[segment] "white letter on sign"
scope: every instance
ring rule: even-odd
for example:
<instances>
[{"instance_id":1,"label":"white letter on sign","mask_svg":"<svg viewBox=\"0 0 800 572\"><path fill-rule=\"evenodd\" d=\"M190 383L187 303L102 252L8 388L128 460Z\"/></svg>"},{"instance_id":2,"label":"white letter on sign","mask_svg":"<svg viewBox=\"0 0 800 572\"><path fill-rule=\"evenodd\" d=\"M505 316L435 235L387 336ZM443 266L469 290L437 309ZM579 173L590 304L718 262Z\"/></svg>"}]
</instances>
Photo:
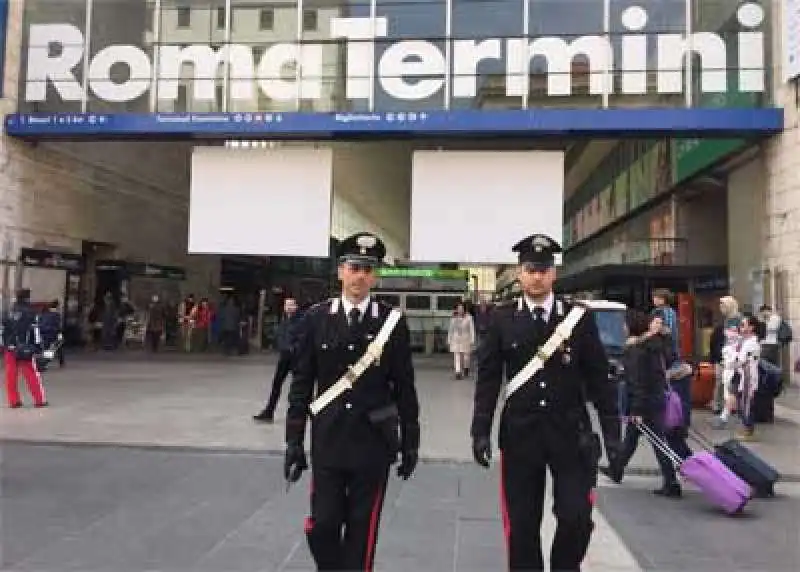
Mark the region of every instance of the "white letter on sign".
<instances>
[{"instance_id":1,"label":"white letter on sign","mask_svg":"<svg viewBox=\"0 0 800 572\"><path fill-rule=\"evenodd\" d=\"M63 101L81 101L83 97L82 87L71 70L80 62L84 49L84 36L77 27L67 24L30 25L26 78L26 101L45 101L48 80L52 82L54 88ZM53 43L61 47L61 54L50 58L50 47Z\"/></svg>"},{"instance_id":2,"label":"white letter on sign","mask_svg":"<svg viewBox=\"0 0 800 572\"><path fill-rule=\"evenodd\" d=\"M420 100L430 97L442 88L444 81L444 77L438 78L418 79L415 83L408 83L403 76L444 76L446 65L444 54L431 42L420 40L399 42L388 47L381 58L379 65L379 78L382 85L387 94L397 99L404 100Z\"/></svg>"},{"instance_id":3,"label":"white letter on sign","mask_svg":"<svg viewBox=\"0 0 800 572\"><path fill-rule=\"evenodd\" d=\"M151 65L147 54L137 47L128 45L105 47L94 56L89 68L89 85L96 96L103 100L111 102L124 102L133 100L144 94L150 86L152 80L151 75ZM129 71L129 78L121 83L115 83L111 77L111 67L118 63L125 64Z\"/></svg>"},{"instance_id":4,"label":"white letter on sign","mask_svg":"<svg viewBox=\"0 0 800 572\"><path fill-rule=\"evenodd\" d=\"M319 98L322 92L321 83L323 71L322 45L316 44L309 44L302 47L295 44L275 44L265 51L259 65L257 74L259 86L269 98L279 101L292 101L299 96L303 98ZM298 92L295 67L300 65L300 92ZM291 67L291 71L286 70Z\"/></svg>"},{"instance_id":5,"label":"white letter on sign","mask_svg":"<svg viewBox=\"0 0 800 572\"><path fill-rule=\"evenodd\" d=\"M376 17L374 23L368 18L331 18L331 37L344 37L355 42L347 42L346 48L347 54L347 66L346 99L370 99L372 88L370 79L373 73L375 56L374 43L368 40L385 36L387 32L387 17Z\"/></svg>"}]
</instances>

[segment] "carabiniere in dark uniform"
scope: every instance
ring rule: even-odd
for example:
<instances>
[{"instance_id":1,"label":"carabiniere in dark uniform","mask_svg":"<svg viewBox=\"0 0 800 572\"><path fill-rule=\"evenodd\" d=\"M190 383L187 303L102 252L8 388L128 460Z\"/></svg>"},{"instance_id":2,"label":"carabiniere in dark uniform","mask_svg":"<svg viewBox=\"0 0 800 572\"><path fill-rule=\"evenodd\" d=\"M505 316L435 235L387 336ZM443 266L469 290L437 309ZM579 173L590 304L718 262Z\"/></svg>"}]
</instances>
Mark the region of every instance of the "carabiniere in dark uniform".
<instances>
[{"instance_id":1,"label":"carabiniere in dark uniform","mask_svg":"<svg viewBox=\"0 0 800 572\"><path fill-rule=\"evenodd\" d=\"M378 526L390 465L401 455L398 475L407 479L416 467L419 442L419 407L415 387L408 326L402 316L391 334L378 361L370 366L357 381L312 418L312 470L311 515L305 523L309 547L319 570L371 570L374 560ZM369 298L368 288L374 283L374 269L385 255L385 247L378 238L366 233L358 233L340 245L340 277L343 283L343 296L311 307L303 320L295 372L290 389L286 428L287 451L285 469L287 480L298 480L306 464L303 442L315 386L318 397L338 381L353 363L358 361L378 334L391 311L390 306ZM347 296L347 280L359 280L366 297L356 302ZM354 310L360 315L354 318L349 316Z\"/></svg>"},{"instance_id":2,"label":"carabiniere in dark uniform","mask_svg":"<svg viewBox=\"0 0 800 572\"><path fill-rule=\"evenodd\" d=\"M602 453L599 437L593 432L585 405L587 398L592 400L600 416L607 455L613 463L619 448L620 429L614 386L609 381L609 365L593 318L587 310L568 338L553 354L538 373L507 398L500 421L499 436L502 470L502 504L510 570L544 570L540 536L540 528L544 505L546 469L551 469L554 485L554 510L557 526L551 554L551 570L578 570L587 550L593 526L591 518L598 461ZM493 416L504 376L510 381L531 359L573 307L553 294L554 254L561 251L559 245L545 235L534 235L519 242L513 249L519 253L521 268L520 282L537 281L541 289L538 306L528 294L494 311L484 342L480 349L471 434L475 460L487 468L491 455L490 438Z\"/></svg>"}]
</instances>

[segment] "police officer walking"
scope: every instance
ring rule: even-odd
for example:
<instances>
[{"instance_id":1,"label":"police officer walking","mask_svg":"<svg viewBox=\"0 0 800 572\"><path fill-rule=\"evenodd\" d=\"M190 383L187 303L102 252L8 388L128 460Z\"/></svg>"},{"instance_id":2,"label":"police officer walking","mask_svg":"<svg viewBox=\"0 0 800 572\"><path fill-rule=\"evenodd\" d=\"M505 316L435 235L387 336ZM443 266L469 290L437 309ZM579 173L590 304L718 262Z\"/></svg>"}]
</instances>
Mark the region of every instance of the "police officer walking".
<instances>
[{"instance_id":1,"label":"police officer walking","mask_svg":"<svg viewBox=\"0 0 800 572\"><path fill-rule=\"evenodd\" d=\"M370 290L376 282L375 268L385 256L385 246L379 238L369 233L358 233L340 243L338 276L342 284L342 296L309 308L301 327L299 348L289 396L286 430L285 476L289 482L296 482L307 467L304 440L307 416L312 415L311 446L312 473L311 512L305 527L310 550L319 570L372 570L379 522L390 465L401 457L397 475L407 480L416 468L419 445L419 408L415 385L409 333L405 318L389 306L370 297Z\"/></svg>"},{"instance_id":2,"label":"police officer walking","mask_svg":"<svg viewBox=\"0 0 800 572\"><path fill-rule=\"evenodd\" d=\"M480 350L471 433L475 461L488 469L491 456L490 436L493 417L504 374L508 381L499 432L502 472L502 503L510 570L544 570L540 529L544 506L546 470L550 470L553 480L554 512L557 522L550 561L552 571L578 570L587 551L593 526L591 515L597 476L597 464L602 452L599 437L593 432L585 403L591 398L599 414L609 463L616 463L620 432L615 389L608 379L609 365L593 319L581 306L574 306L555 296L552 289L555 280L554 255L562 250L550 237L539 234L521 240L513 249L519 256L519 280L524 293L518 299L495 310Z\"/></svg>"},{"instance_id":3,"label":"police officer walking","mask_svg":"<svg viewBox=\"0 0 800 572\"><path fill-rule=\"evenodd\" d=\"M42 340L39 328L36 312L30 303L30 289L22 289L17 292L16 300L10 311L2 320L1 342L4 350L7 396L9 408L20 408L22 404L18 389L18 376L21 371L26 380L30 392L33 398L35 408L48 406L41 376L36 367L35 356L42 348Z\"/></svg>"}]
</instances>

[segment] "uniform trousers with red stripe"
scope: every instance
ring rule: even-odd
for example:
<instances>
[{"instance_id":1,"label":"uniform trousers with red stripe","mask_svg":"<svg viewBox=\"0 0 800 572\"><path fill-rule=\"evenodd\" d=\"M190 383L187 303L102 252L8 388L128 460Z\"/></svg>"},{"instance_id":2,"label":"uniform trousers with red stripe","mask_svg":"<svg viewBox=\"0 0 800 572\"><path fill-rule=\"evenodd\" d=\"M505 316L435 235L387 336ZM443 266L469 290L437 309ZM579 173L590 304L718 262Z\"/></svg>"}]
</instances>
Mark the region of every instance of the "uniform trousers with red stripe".
<instances>
[{"instance_id":1,"label":"uniform trousers with red stripe","mask_svg":"<svg viewBox=\"0 0 800 572\"><path fill-rule=\"evenodd\" d=\"M380 519L388 477L389 465L369 466L355 470L316 466L312 466L311 516L306 523L306 534L310 550L319 570L372 571Z\"/></svg>"},{"instance_id":2,"label":"uniform trousers with red stripe","mask_svg":"<svg viewBox=\"0 0 800 572\"><path fill-rule=\"evenodd\" d=\"M557 524L551 551L550 568L553 572L578 571L587 551L593 527L591 516L594 502L594 488L596 475L589 469L577 446L577 435L557 434L549 427L538 435L505 446L502 451L501 502L504 530L507 544L509 569L513 571L545 570L540 533L545 499L546 471L550 470L553 483L553 510Z\"/></svg>"},{"instance_id":3,"label":"uniform trousers with red stripe","mask_svg":"<svg viewBox=\"0 0 800 572\"><path fill-rule=\"evenodd\" d=\"M6 385L7 397L9 406L13 406L21 403L21 399L18 388L18 377L21 372L26 381L29 390L35 404L40 405L44 403L46 399L41 376L33 359L18 359L13 351L4 350L5 365Z\"/></svg>"}]
</instances>

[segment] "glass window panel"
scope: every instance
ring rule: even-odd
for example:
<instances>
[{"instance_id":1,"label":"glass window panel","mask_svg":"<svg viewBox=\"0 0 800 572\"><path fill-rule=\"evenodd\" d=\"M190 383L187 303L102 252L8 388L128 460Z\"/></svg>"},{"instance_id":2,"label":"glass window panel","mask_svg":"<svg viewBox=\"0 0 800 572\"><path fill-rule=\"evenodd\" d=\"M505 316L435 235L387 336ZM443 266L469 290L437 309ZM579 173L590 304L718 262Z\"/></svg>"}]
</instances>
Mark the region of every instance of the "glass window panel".
<instances>
[{"instance_id":1,"label":"glass window panel","mask_svg":"<svg viewBox=\"0 0 800 572\"><path fill-rule=\"evenodd\" d=\"M414 112L444 109L445 79L445 41L421 40L427 63L431 65L430 72L415 74L402 73L396 69L392 70L389 62L400 57L403 49L408 49L408 55L402 60L410 65L423 61L413 47L403 41L394 40L376 43L375 107L376 111ZM405 120L402 115L398 120Z\"/></svg>"},{"instance_id":2,"label":"glass window panel","mask_svg":"<svg viewBox=\"0 0 800 572\"><path fill-rule=\"evenodd\" d=\"M525 0L452 0L452 38L501 38L522 36L524 25L523 21Z\"/></svg>"},{"instance_id":3,"label":"glass window panel","mask_svg":"<svg viewBox=\"0 0 800 572\"><path fill-rule=\"evenodd\" d=\"M231 70L232 79L229 85L228 103L227 110L232 111L293 111L297 110L296 88L289 90L288 98L278 97L276 93L265 91L256 79L258 69L264 55L274 53L268 51L278 44L296 44L298 19L296 3L243 0L231 0L231 44L248 46L253 52L253 68L249 73L239 74ZM286 61L277 72L263 79L277 82L281 80L294 84L296 76L296 64L292 61Z\"/></svg>"},{"instance_id":4,"label":"glass window panel","mask_svg":"<svg viewBox=\"0 0 800 572\"><path fill-rule=\"evenodd\" d=\"M27 73L29 60L27 52L32 51L39 58L51 57L63 53L64 49L83 49L86 16L85 7L85 0L65 0L57 2L50 0L26 0L24 8L22 35L22 45L28 48L20 51L20 75L18 108L20 112L40 112L81 111L82 102L83 65L80 61L71 71L76 81L59 81L54 85L52 81L42 81ZM82 36L75 42L53 42L48 45L32 43L30 36L30 27L37 24L69 24L76 27Z\"/></svg>"},{"instance_id":5,"label":"glass window panel","mask_svg":"<svg viewBox=\"0 0 800 572\"><path fill-rule=\"evenodd\" d=\"M451 107L479 109L507 108L518 109L522 107L522 96L507 96L506 39L512 37L522 37L524 30L524 0L453 0L452 30L453 42L453 62L451 66L453 75ZM471 40L479 40L488 38L499 40L499 51L492 57L483 58L473 67L469 59Z\"/></svg>"},{"instance_id":6,"label":"glass window panel","mask_svg":"<svg viewBox=\"0 0 800 572\"><path fill-rule=\"evenodd\" d=\"M721 0L704 0L693 3L693 31L698 32L710 32L718 34L724 42L725 52L725 91L716 93L703 89L703 75L710 76L719 70L719 66L702 65L702 58L697 55L693 58L692 81L693 94L692 105L699 107L757 107L769 104L769 93L742 91L740 85L743 76L755 74L764 78L763 83L765 88L770 85L769 75L771 56L770 43L768 39L758 48L763 50L765 64L763 70L746 62L742 66L739 61L739 33L743 31L763 31L766 38L770 37L771 20L770 15L770 2L754 0L746 3L748 7L739 15L739 9L744 3ZM741 17L746 25L740 24Z\"/></svg>"},{"instance_id":7,"label":"glass window panel","mask_svg":"<svg viewBox=\"0 0 800 572\"><path fill-rule=\"evenodd\" d=\"M191 47L195 50L209 48L216 54L224 45L226 36L225 29L218 26L219 8L225 9L225 0L197 0L190 2L183 0L162 0L159 44L161 52L159 59L159 82L157 86L157 110L162 111L185 111L204 112L223 111L224 107L218 96L220 87L224 89L225 67L221 62L211 74L195 66L190 58L184 58L177 68L177 75L170 65L170 61L165 54ZM191 12L189 27L181 15L187 7ZM177 87L171 84L177 79Z\"/></svg>"},{"instance_id":8,"label":"glass window panel","mask_svg":"<svg viewBox=\"0 0 800 572\"><path fill-rule=\"evenodd\" d=\"M568 70L554 67L549 60L554 58L537 53L531 60L528 107L598 107L602 102L602 96L599 92L595 94L589 93L593 81L598 88L605 74L601 70L600 62L593 64L585 54L577 53L572 59ZM531 2L529 18L529 34L533 43L540 37L554 37L562 39L570 44L582 36L602 35L604 26L603 17L603 2L598 0L537 0ZM571 78L567 84L566 76ZM559 87L559 83L567 88Z\"/></svg>"},{"instance_id":9,"label":"glass window panel","mask_svg":"<svg viewBox=\"0 0 800 572\"><path fill-rule=\"evenodd\" d=\"M109 67L90 68L88 110L108 113L149 112L153 73L153 51L155 12L155 3L136 0L116 0L112 2L94 2L91 24L90 53L93 60L100 52L107 53L112 45L117 51L123 46L133 46L144 54L144 58L129 49L130 63L118 61ZM140 59L139 65L132 63Z\"/></svg>"},{"instance_id":10,"label":"glass window panel","mask_svg":"<svg viewBox=\"0 0 800 572\"><path fill-rule=\"evenodd\" d=\"M440 109L444 108L445 92L445 67L444 63L446 27L446 3L442 0L377 0L376 11L377 17L386 19L386 40L377 41L375 49L375 75L374 98L375 110L404 112ZM400 40L417 40L427 53L428 68L433 72L417 76L403 75L391 69L391 58L401 56L402 45L409 51L403 59L403 66L411 66L422 61L409 43L398 46ZM382 66L384 78L380 78ZM419 97L427 91L427 96Z\"/></svg>"},{"instance_id":11,"label":"glass window panel","mask_svg":"<svg viewBox=\"0 0 800 572\"><path fill-rule=\"evenodd\" d=\"M686 7L685 0L641 0L633 4L628 0L610 0L610 32L614 53L613 92L609 99L609 107L626 107L647 105L651 107L684 107L686 97L682 94L659 94L657 86L658 50L659 35L668 34L684 34L686 27L685 13ZM645 36L641 39L645 42L643 65L639 65L635 62L626 62L623 53L623 38L634 34ZM644 72L643 81L647 94L636 93L636 77L640 72ZM631 43L629 58L643 51Z\"/></svg>"},{"instance_id":12,"label":"glass window panel","mask_svg":"<svg viewBox=\"0 0 800 572\"><path fill-rule=\"evenodd\" d=\"M441 296L437 296L436 303L436 309L439 311L453 311L458 304L462 303L462 296Z\"/></svg>"},{"instance_id":13,"label":"glass window panel","mask_svg":"<svg viewBox=\"0 0 800 572\"><path fill-rule=\"evenodd\" d=\"M303 43L321 51L321 69L308 70L305 77L319 84L316 90L304 91L300 107L305 111L329 112L334 111L365 111L368 106L368 100L352 98L348 101L346 90L346 76L348 72L354 78L369 78L369 67L361 74L358 68L358 49L352 49L351 60L348 64L348 40L343 37L333 37L332 20L336 18L370 18L370 0L303 0L303 22L302 39ZM316 22L315 26L311 26L309 13L315 14ZM354 46L365 46L364 42L349 41Z\"/></svg>"},{"instance_id":14,"label":"glass window panel","mask_svg":"<svg viewBox=\"0 0 800 572\"><path fill-rule=\"evenodd\" d=\"M431 297L427 295L406 295L405 305L407 310L431 310Z\"/></svg>"}]
</instances>

